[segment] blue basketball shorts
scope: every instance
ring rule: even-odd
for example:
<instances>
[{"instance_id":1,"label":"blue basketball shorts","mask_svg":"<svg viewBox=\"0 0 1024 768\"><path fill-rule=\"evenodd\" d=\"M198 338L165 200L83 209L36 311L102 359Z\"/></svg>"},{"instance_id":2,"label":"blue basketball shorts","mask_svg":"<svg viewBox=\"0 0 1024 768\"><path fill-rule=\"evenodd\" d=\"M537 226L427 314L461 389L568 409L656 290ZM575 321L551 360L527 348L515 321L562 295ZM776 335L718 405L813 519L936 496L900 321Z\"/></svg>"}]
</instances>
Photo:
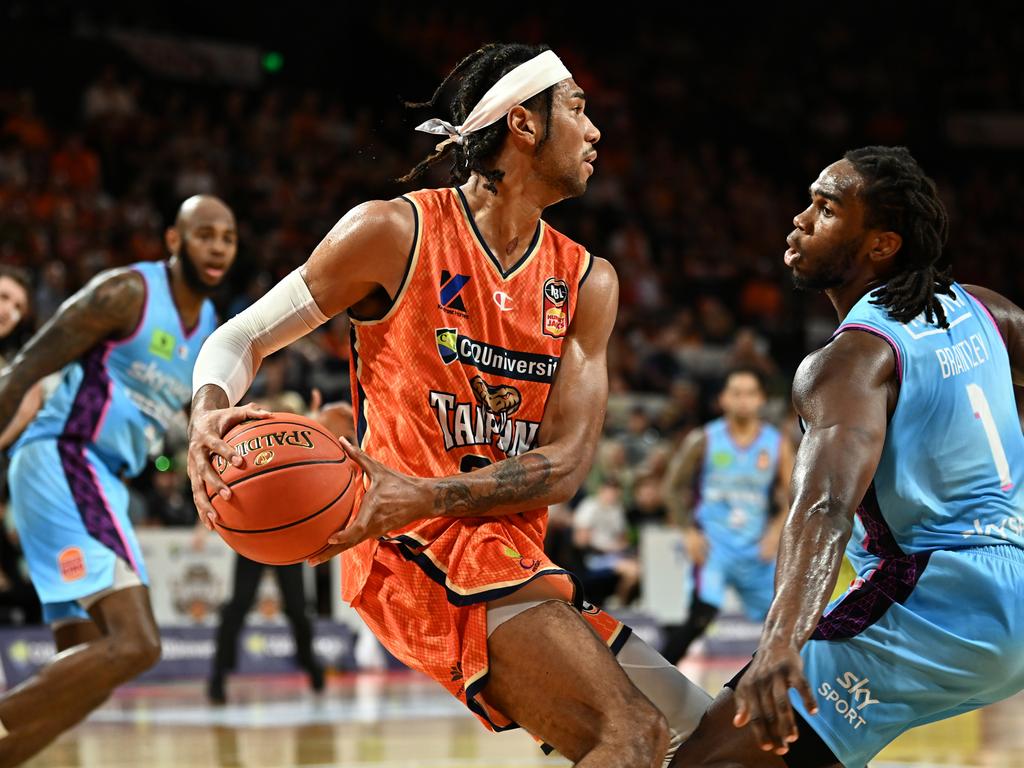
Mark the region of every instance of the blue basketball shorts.
<instances>
[{"instance_id":1,"label":"blue basketball shorts","mask_svg":"<svg viewBox=\"0 0 1024 768\"><path fill-rule=\"evenodd\" d=\"M765 562L760 558L758 549L738 551L722 548L709 539L709 550L707 559L703 565L694 569L695 593L698 599L717 608L721 607L727 586L735 589L741 599L746 616L752 621L761 622L768 612L774 593L774 581L775 561Z\"/></svg>"},{"instance_id":2,"label":"blue basketball shorts","mask_svg":"<svg viewBox=\"0 0 1024 768\"><path fill-rule=\"evenodd\" d=\"M1024 691L1024 551L1010 544L922 553L881 561L864 580L858 580L828 608L814 634L801 653L807 679L817 699L819 714L809 715L795 689L789 692L794 706L846 768L861 768L898 735L909 729L976 709Z\"/></svg>"},{"instance_id":3,"label":"blue basketball shorts","mask_svg":"<svg viewBox=\"0 0 1024 768\"><path fill-rule=\"evenodd\" d=\"M32 581L43 605L44 620L48 623L90 618L80 603L123 582L125 567L134 573L140 583L147 584L148 580L139 545L128 517L128 491L123 482L87 447L78 442L48 439L40 439L18 446L13 454L8 473L12 512Z\"/></svg>"}]
</instances>

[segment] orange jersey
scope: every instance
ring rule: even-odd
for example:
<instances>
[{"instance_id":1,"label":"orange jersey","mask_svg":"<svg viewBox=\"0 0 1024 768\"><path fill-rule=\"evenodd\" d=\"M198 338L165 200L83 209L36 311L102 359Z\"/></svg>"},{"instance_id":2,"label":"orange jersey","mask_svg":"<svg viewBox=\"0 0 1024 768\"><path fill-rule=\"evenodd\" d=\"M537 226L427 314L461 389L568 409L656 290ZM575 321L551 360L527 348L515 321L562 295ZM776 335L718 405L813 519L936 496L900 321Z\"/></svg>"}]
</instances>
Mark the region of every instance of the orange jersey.
<instances>
[{"instance_id":1,"label":"orange jersey","mask_svg":"<svg viewBox=\"0 0 1024 768\"><path fill-rule=\"evenodd\" d=\"M575 311L579 288L594 260L587 250L540 221L525 255L507 271L493 255L478 231L461 189L423 189L404 196L415 209L416 234L405 277L390 309L380 320L353 321L351 369L358 437L361 448L381 462L405 474L424 477L445 476L476 469L536 447L539 428L557 368L564 339ZM394 538L419 548L437 543L430 553L442 571L456 551L443 542L452 525L470 522L438 517L391 533ZM345 557L345 598L351 600L364 585L378 541L362 543ZM543 541L548 511L544 508L514 516L515 534L537 544ZM471 592L480 584L467 583L460 586Z\"/></svg>"},{"instance_id":2,"label":"orange jersey","mask_svg":"<svg viewBox=\"0 0 1024 768\"><path fill-rule=\"evenodd\" d=\"M405 196L415 210L416 234L406 276L390 310L378 321L353 320L351 371L359 444L369 455L402 472L416 476L445 476L473 470L534 448L561 353L561 347L574 314L579 288L592 266L592 256L583 248L541 222L522 260L504 271L478 233L463 194L457 189L420 190ZM600 610L585 607L573 577L546 557L543 547L548 512L545 507L518 515L426 519L343 552L343 594L392 655L436 680L469 707L488 728L499 731L516 725L487 703L484 691L490 670L487 643L487 602L514 592L536 578L550 577L559 594L582 610L583 617L615 653L625 642L630 630Z\"/></svg>"}]
</instances>

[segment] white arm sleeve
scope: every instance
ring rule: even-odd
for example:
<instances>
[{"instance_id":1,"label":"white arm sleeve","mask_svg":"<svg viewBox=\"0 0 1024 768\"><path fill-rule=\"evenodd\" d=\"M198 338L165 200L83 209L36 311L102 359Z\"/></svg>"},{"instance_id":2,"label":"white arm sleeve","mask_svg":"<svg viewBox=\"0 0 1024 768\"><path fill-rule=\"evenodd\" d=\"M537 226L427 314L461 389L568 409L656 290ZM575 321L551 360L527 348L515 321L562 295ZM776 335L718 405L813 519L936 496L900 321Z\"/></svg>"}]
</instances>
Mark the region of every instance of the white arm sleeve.
<instances>
[{"instance_id":1,"label":"white arm sleeve","mask_svg":"<svg viewBox=\"0 0 1024 768\"><path fill-rule=\"evenodd\" d=\"M237 404L249 387L261 363L264 358L314 330L329 319L318 307L298 268L289 274L255 303L217 329L202 346L193 371L193 397L204 385L213 384L224 390L231 405Z\"/></svg>"}]
</instances>

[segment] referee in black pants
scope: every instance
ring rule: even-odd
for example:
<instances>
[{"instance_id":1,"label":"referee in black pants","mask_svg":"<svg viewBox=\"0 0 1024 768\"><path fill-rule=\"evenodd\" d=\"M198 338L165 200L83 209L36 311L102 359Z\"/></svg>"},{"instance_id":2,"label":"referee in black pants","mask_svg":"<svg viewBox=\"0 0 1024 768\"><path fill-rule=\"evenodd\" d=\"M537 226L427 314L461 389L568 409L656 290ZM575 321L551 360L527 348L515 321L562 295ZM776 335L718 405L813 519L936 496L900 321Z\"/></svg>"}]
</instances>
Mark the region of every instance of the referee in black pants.
<instances>
[{"instance_id":1,"label":"referee in black pants","mask_svg":"<svg viewBox=\"0 0 1024 768\"><path fill-rule=\"evenodd\" d=\"M324 689L324 670L313 654L311 622L307 614L302 568L302 563L284 566L268 566L237 555L235 564L232 597L222 608L216 638L216 647L211 674L208 684L208 697L212 703L221 704L226 702L225 679L228 672L235 669L239 636L246 616L253 605L264 569L273 568L284 604L284 612L291 626L296 647L296 658L300 667L309 674L311 687L316 693Z\"/></svg>"}]
</instances>

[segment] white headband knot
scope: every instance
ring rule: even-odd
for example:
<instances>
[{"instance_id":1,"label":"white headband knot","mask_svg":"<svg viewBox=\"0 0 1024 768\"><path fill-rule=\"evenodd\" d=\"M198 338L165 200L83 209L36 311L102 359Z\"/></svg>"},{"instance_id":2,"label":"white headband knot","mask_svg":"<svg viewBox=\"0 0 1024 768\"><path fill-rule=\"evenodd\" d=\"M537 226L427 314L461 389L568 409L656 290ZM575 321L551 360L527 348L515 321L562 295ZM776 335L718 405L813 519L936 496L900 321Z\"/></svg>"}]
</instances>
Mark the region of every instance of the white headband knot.
<instances>
[{"instance_id":1,"label":"white headband knot","mask_svg":"<svg viewBox=\"0 0 1024 768\"><path fill-rule=\"evenodd\" d=\"M438 151L451 142L462 145L466 136L494 124L503 117L513 108L562 80L571 78L571 74L556 54L552 50L547 50L513 69L497 81L484 95L471 111L462 125L455 126L439 118L433 118L416 127L417 131L448 136L447 139L436 146Z\"/></svg>"}]
</instances>

